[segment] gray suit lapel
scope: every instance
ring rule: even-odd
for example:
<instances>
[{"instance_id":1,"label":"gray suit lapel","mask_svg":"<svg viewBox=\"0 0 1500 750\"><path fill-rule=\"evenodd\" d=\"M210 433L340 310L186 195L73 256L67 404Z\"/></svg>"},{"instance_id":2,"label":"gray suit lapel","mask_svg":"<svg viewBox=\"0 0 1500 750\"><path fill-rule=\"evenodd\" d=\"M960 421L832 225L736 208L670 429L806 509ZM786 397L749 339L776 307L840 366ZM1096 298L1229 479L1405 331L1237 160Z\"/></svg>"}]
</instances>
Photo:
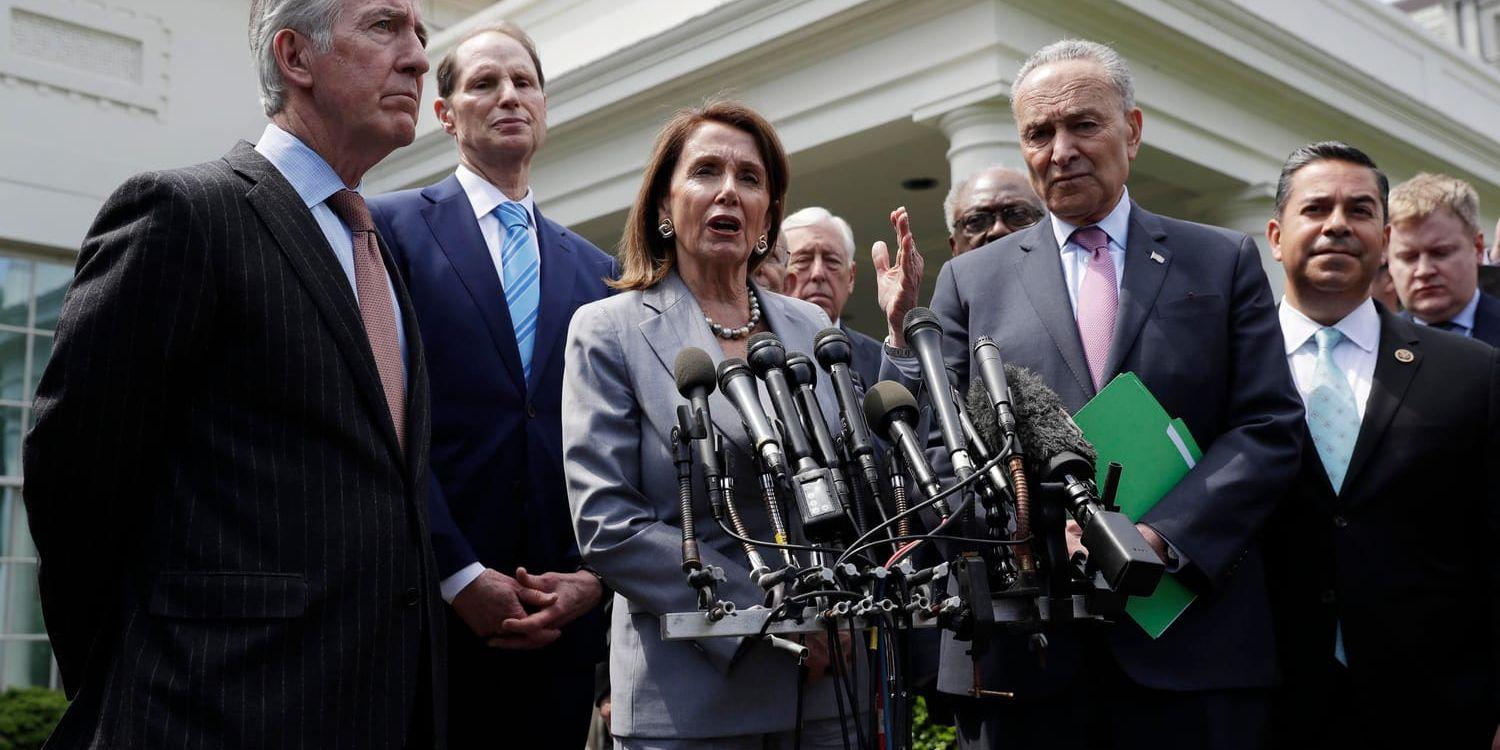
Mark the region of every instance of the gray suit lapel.
<instances>
[{"instance_id":1,"label":"gray suit lapel","mask_svg":"<svg viewBox=\"0 0 1500 750\"><path fill-rule=\"evenodd\" d=\"M697 347L708 353L716 367L724 360L723 352L704 321L701 308L678 275L673 271L660 282L642 293L642 304L655 313L639 323L638 328L671 380L675 382L674 364L679 352L686 347ZM735 442L748 454L750 446L744 439L744 431L737 412L727 398L716 388L709 400L713 421L725 439Z\"/></svg>"},{"instance_id":2,"label":"gray suit lapel","mask_svg":"<svg viewBox=\"0 0 1500 750\"><path fill-rule=\"evenodd\" d=\"M1082 391L1090 396L1095 392L1078 331L1061 265L1060 250L1052 233L1050 221L1044 219L1029 230L1029 236L1020 244L1025 253L1020 264L1023 288L1038 317Z\"/></svg>"},{"instance_id":3,"label":"gray suit lapel","mask_svg":"<svg viewBox=\"0 0 1500 750\"><path fill-rule=\"evenodd\" d=\"M1123 361L1133 346L1156 300L1172 262L1172 253L1162 242L1167 235L1156 217L1144 211L1132 202L1130 217L1130 230L1124 260L1124 269L1115 330L1105 368L1106 378L1111 378L1119 372Z\"/></svg>"}]
</instances>

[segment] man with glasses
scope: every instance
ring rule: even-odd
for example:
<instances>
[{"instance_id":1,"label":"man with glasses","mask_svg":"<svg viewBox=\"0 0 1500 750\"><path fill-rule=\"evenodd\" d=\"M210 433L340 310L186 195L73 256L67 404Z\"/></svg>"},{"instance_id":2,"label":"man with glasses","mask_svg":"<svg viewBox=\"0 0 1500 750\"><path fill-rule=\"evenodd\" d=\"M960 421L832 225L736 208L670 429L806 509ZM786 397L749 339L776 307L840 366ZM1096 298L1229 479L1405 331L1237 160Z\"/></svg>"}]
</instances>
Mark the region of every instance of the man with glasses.
<instances>
[{"instance_id":1,"label":"man with glasses","mask_svg":"<svg viewBox=\"0 0 1500 750\"><path fill-rule=\"evenodd\" d=\"M944 217L949 233L949 244L954 256L997 240L1015 231L1034 225L1045 213L1041 200L1034 192L1026 176L1019 171L1001 166L993 166L980 171L952 188L944 201Z\"/></svg>"},{"instance_id":2,"label":"man with glasses","mask_svg":"<svg viewBox=\"0 0 1500 750\"><path fill-rule=\"evenodd\" d=\"M871 337L849 328L843 319L843 311L853 290L855 281L855 246L852 230L846 221L821 207L808 207L795 212L783 220L782 233L788 248L784 289L783 293L818 305L838 327L844 330L851 340L853 355L852 367L867 388L878 381L882 355L880 343Z\"/></svg>"}]
</instances>

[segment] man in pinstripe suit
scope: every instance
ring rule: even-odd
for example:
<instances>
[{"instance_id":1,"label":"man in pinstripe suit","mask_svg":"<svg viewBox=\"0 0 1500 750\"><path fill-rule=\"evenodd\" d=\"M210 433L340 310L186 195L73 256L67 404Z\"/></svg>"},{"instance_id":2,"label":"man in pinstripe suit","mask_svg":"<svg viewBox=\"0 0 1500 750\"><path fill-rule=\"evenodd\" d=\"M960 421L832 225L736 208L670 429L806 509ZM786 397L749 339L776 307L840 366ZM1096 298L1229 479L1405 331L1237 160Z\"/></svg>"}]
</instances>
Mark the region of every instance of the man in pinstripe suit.
<instances>
[{"instance_id":1,"label":"man in pinstripe suit","mask_svg":"<svg viewBox=\"0 0 1500 750\"><path fill-rule=\"evenodd\" d=\"M242 142L217 162L133 177L105 203L80 252L75 280L65 300L53 355L36 395L36 423L25 444L26 501L39 554L44 613L70 704L50 747L173 748L426 748L443 746L443 620L426 520L429 426L427 379L413 306L355 188L368 168L412 140L426 58L417 0L254 0L249 35L259 64L262 100L272 121L255 147Z\"/></svg>"}]
</instances>

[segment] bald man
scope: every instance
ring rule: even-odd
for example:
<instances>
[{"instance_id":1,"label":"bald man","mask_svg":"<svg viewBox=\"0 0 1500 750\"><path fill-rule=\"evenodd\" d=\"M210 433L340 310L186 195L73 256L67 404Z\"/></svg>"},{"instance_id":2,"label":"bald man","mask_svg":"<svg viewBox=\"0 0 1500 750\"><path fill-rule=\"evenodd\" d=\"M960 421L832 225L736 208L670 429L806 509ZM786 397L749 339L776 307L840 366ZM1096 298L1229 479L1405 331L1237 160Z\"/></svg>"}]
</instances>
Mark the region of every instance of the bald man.
<instances>
[{"instance_id":1,"label":"bald man","mask_svg":"<svg viewBox=\"0 0 1500 750\"><path fill-rule=\"evenodd\" d=\"M1035 224L1045 213L1042 201L1035 193L1026 175L1014 169L1001 166L990 166L952 187L944 202L944 215L949 235L950 249L955 256L997 240L1015 231Z\"/></svg>"}]
</instances>

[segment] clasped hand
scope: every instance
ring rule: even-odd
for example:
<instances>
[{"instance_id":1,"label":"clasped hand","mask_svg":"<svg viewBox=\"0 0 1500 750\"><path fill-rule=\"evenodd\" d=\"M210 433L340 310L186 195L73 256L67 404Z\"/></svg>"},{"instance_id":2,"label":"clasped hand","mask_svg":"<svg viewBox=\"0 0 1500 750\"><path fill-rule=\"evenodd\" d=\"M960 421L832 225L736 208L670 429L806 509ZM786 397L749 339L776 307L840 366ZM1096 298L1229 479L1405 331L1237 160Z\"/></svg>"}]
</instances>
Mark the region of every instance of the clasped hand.
<instances>
[{"instance_id":1,"label":"clasped hand","mask_svg":"<svg viewBox=\"0 0 1500 750\"><path fill-rule=\"evenodd\" d=\"M518 567L515 578L487 568L454 598L452 606L473 632L495 648L526 650L544 647L560 637L562 627L591 609L599 602L602 592L598 579L589 572L532 574Z\"/></svg>"}]
</instances>

